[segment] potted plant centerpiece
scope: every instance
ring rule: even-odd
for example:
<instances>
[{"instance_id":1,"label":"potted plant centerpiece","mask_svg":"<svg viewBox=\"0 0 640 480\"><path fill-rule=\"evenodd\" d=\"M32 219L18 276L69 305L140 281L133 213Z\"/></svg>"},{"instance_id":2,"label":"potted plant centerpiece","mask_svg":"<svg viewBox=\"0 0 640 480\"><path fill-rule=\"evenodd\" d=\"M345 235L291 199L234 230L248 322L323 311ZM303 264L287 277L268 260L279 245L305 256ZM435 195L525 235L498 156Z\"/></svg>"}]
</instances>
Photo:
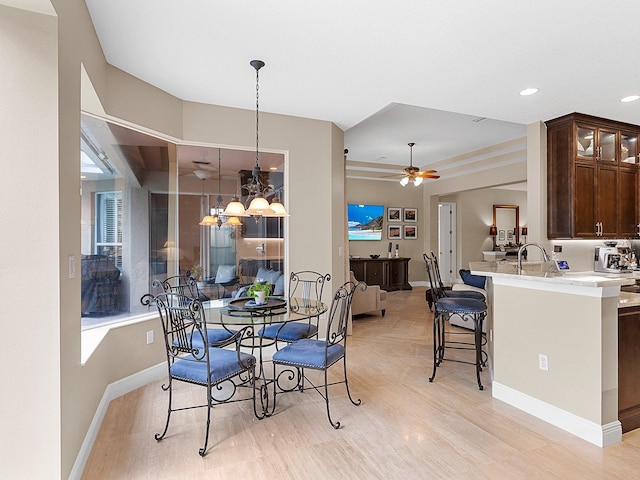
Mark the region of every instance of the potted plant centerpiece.
<instances>
[{"instance_id":1,"label":"potted plant centerpiece","mask_svg":"<svg viewBox=\"0 0 640 480\"><path fill-rule=\"evenodd\" d=\"M256 304L261 304L265 303L267 298L271 292L272 284L267 281L265 282L261 282L255 283L248 288L247 292L247 296L253 297Z\"/></svg>"}]
</instances>

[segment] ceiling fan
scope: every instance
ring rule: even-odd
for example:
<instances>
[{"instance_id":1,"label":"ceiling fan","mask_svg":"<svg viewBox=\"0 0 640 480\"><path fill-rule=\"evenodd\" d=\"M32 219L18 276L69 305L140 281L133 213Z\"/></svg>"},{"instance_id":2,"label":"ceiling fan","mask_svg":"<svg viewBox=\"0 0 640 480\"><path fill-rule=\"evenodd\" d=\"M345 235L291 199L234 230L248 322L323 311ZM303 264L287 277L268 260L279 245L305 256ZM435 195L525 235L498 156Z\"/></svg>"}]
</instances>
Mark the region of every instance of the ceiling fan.
<instances>
[{"instance_id":1,"label":"ceiling fan","mask_svg":"<svg viewBox=\"0 0 640 480\"><path fill-rule=\"evenodd\" d=\"M401 186L406 186L410 182L414 183L414 186L417 186L421 184L425 178L436 179L441 177L438 175L434 175L438 170L430 170L420 171L419 167L414 167L412 161L412 149L415 144L414 142L408 143L410 150L410 166L404 168L402 174L397 174L404 176L400 181Z\"/></svg>"}]
</instances>

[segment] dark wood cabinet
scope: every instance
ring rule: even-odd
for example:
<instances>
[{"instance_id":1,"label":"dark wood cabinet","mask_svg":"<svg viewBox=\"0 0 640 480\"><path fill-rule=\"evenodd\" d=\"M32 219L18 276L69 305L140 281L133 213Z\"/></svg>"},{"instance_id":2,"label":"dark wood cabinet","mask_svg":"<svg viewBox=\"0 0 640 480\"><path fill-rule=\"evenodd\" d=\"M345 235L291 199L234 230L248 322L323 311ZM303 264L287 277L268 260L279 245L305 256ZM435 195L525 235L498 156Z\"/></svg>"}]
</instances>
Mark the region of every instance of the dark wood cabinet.
<instances>
[{"instance_id":1,"label":"dark wood cabinet","mask_svg":"<svg viewBox=\"0 0 640 480\"><path fill-rule=\"evenodd\" d=\"M411 290L412 288L408 281L408 266L409 258L380 258L378 259L350 258L350 268L353 272L356 279L360 281L364 281L367 285L378 285L384 290L390 291L399 290Z\"/></svg>"},{"instance_id":2,"label":"dark wood cabinet","mask_svg":"<svg viewBox=\"0 0 640 480\"><path fill-rule=\"evenodd\" d=\"M639 234L638 178L638 142L640 127L581 114L573 113L547 122L547 152L548 238L637 238Z\"/></svg>"},{"instance_id":3,"label":"dark wood cabinet","mask_svg":"<svg viewBox=\"0 0 640 480\"><path fill-rule=\"evenodd\" d=\"M640 427L640 307L619 308L618 320L618 417L622 425L623 433Z\"/></svg>"}]
</instances>

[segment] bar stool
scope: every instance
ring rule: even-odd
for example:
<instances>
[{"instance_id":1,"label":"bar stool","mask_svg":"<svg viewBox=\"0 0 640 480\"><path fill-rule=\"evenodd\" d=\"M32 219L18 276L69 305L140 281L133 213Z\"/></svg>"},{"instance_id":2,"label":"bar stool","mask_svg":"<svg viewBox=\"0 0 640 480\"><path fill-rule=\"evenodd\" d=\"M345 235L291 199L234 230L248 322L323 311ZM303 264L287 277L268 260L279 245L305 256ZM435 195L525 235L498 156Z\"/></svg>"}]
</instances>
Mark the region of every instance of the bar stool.
<instances>
[{"instance_id":1,"label":"bar stool","mask_svg":"<svg viewBox=\"0 0 640 480\"><path fill-rule=\"evenodd\" d=\"M435 300L433 335L433 372L428 381L432 382L435 378L437 369L444 360L475 365L478 386L480 390L484 389L479 375L486 363L486 353L482 350L487 341L482 332L483 326L487 311L486 301L471 298L455 297L439 297L434 263L434 259L425 254L424 256L432 292L432 296ZM466 332L446 332L445 326L451 315L458 315L465 321L473 321L474 328L473 333L474 338L473 342L454 340L447 340L447 335L471 335ZM473 362L445 357L445 351L447 347L451 349L466 350L475 350L475 358Z\"/></svg>"},{"instance_id":2,"label":"bar stool","mask_svg":"<svg viewBox=\"0 0 640 480\"><path fill-rule=\"evenodd\" d=\"M441 276L437 258L433 251L431 253L431 259L436 285L438 289L438 298L442 298L446 297L453 298L466 298L485 301L485 297L482 293L474 291L468 291L445 289ZM422 255L426 257L424 261L427 261L428 255L424 254Z\"/></svg>"}]
</instances>

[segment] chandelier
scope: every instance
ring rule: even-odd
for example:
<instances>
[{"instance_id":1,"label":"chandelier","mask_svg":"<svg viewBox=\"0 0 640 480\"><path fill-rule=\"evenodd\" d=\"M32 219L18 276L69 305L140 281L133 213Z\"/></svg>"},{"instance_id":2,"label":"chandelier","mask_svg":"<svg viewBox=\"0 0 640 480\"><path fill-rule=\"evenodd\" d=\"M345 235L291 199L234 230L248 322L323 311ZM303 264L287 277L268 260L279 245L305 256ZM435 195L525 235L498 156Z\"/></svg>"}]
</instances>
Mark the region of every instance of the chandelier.
<instances>
[{"instance_id":1,"label":"chandelier","mask_svg":"<svg viewBox=\"0 0 640 480\"><path fill-rule=\"evenodd\" d=\"M252 216L256 217L256 222L261 217L285 217L289 216L278 195L278 191L273 188L273 186L265 184L261 176L261 172L259 164L259 71L265 64L262 60L251 60L250 65L256 70L256 163L252 171L252 177L249 183L240 186L235 195L222 213L222 215L228 216L243 217ZM249 193L246 202L250 204L245 209L245 205L240 201L240 197L243 190ZM271 203L266 199L272 196Z\"/></svg>"},{"instance_id":2,"label":"chandelier","mask_svg":"<svg viewBox=\"0 0 640 480\"><path fill-rule=\"evenodd\" d=\"M206 226L210 226L217 225L218 229L222 226L223 222L222 216L224 208L222 204L223 199L221 195L221 180L222 176L221 169L221 155L219 147L218 158L218 195L216 201L216 205L210 209L210 213L207 215L205 215L199 225Z\"/></svg>"}]
</instances>

